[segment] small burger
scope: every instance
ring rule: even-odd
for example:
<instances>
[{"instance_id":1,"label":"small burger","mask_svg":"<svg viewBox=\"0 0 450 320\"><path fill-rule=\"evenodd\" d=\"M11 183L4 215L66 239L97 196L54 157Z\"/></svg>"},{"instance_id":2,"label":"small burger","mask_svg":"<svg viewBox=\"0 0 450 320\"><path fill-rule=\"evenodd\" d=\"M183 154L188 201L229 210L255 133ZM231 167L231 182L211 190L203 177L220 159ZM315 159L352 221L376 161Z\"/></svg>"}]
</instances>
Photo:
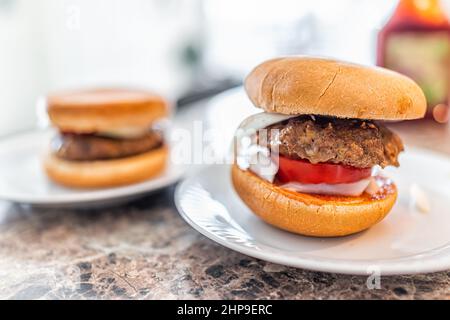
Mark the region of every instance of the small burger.
<instances>
[{"instance_id":1,"label":"small burger","mask_svg":"<svg viewBox=\"0 0 450 320\"><path fill-rule=\"evenodd\" d=\"M66 92L51 95L47 97L47 108L49 117L53 125L59 130L51 143L51 148L44 161L45 171L52 180L62 185L77 188L99 188L119 186L140 182L161 174L165 168L168 156L168 151L164 141L162 122L168 115L168 106L164 99L146 91L114 89L98 89L82 91Z\"/></svg>"},{"instance_id":2,"label":"small burger","mask_svg":"<svg viewBox=\"0 0 450 320\"><path fill-rule=\"evenodd\" d=\"M389 213L397 198L397 189L393 181L382 174L381 169L388 166L399 166L398 155L404 148L399 136L376 120L395 121L422 118L426 110L426 101L423 93L417 84L405 76L380 68L368 67L326 59L306 57L288 57L268 61L256 67L246 79L245 88L250 99L256 107L262 108L264 112L250 117L244 121L237 133L236 162L232 169L232 180L237 194L252 211L269 224L291 232L309 236L328 237L349 235L366 229L379 222Z\"/></svg>"}]
</instances>

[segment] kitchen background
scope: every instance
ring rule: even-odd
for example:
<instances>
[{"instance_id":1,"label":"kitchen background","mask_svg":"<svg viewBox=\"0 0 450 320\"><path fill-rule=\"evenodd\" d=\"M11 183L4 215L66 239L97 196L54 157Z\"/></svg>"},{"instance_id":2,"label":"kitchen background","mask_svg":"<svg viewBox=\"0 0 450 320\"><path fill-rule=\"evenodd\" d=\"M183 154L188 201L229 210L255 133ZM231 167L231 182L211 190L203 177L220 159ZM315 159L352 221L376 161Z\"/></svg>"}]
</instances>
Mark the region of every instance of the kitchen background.
<instances>
[{"instance_id":1,"label":"kitchen background","mask_svg":"<svg viewBox=\"0 0 450 320\"><path fill-rule=\"evenodd\" d=\"M296 54L319 54L374 65L376 58L376 36L391 14L397 2L388 0L343 0L339 1L259 0L58 0L27 1L23 0L0 0L0 136L37 126L36 99L47 92L67 88L106 85L120 85L152 88L183 104L206 94L210 94L239 84L250 69L263 60L277 55ZM441 2L449 9L450 0Z\"/></svg>"}]
</instances>

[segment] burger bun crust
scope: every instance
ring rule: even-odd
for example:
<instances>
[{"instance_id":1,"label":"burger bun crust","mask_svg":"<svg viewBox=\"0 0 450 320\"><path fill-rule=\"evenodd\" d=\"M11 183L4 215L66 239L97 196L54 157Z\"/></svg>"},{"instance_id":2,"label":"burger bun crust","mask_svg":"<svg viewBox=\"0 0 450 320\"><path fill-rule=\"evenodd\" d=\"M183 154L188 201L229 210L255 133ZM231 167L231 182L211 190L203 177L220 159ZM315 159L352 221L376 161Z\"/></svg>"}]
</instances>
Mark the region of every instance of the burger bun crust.
<instances>
[{"instance_id":1,"label":"burger bun crust","mask_svg":"<svg viewBox=\"0 0 450 320\"><path fill-rule=\"evenodd\" d=\"M397 190L394 184L390 185L389 191L384 196L377 199L372 199L366 193L358 197L318 196L294 192L283 189L260 178L251 172L242 170L235 165L232 169L232 181L238 195L249 208L258 216L266 222L281 229L302 235L320 237L333 237L350 235L367 229L379 222L389 213L397 198Z\"/></svg>"},{"instance_id":2,"label":"burger bun crust","mask_svg":"<svg viewBox=\"0 0 450 320\"><path fill-rule=\"evenodd\" d=\"M144 181L157 176L165 170L169 153L167 147L162 147L157 149L141 154L135 156L111 160L89 161L81 162L64 160L51 153L47 154L44 161L44 167L47 174L50 179L59 184L67 187L83 189L106 188L127 185Z\"/></svg>"},{"instance_id":3,"label":"burger bun crust","mask_svg":"<svg viewBox=\"0 0 450 320\"><path fill-rule=\"evenodd\" d=\"M148 128L155 122L168 116L169 112L169 107L167 102L162 97L143 90L104 88L102 89L96 89L62 92L49 95L46 100L48 115L53 125L63 132L79 133L79 134L109 131L113 129L142 128Z\"/></svg>"},{"instance_id":4,"label":"burger bun crust","mask_svg":"<svg viewBox=\"0 0 450 320\"><path fill-rule=\"evenodd\" d=\"M299 56L274 59L267 61L256 67L245 80L245 88L250 99L254 105L270 113L278 113L290 115L303 114L330 116L342 118L352 118L382 120L402 120L422 118L426 111L426 100L423 92L419 86L411 79L398 73L382 68L370 67L329 59Z\"/></svg>"}]
</instances>

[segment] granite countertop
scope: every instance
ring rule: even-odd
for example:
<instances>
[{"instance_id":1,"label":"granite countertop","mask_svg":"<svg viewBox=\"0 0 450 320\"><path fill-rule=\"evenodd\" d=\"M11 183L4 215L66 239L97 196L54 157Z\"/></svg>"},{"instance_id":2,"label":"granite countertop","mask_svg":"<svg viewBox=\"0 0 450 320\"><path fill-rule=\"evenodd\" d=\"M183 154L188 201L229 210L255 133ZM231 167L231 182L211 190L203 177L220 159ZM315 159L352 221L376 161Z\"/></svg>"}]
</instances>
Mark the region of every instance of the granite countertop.
<instances>
[{"instance_id":1,"label":"granite countertop","mask_svg":"<svg viewBox=\"0 0 450 320\"><path fill-rule=\"evenodd\" d=\"M336 299L349 298L416 299L450 298L450 271L426 275L382 277L380 290L368 290L366 284L366 277L340 275L314 272L272 264L245 256L218 245L193 230L181 219L173 205L173 188L122 207L89 211L71 211L32 209L9 205L3 209L0 240L0 298L5 299L238 299L270 298L295 299Z\"/></svg>"},{"instance_id":2,"label":"granite countertop","mask_svg":"<svg viewBox=\"0 0 450 320\"><path fill-rule=\"evenodd\" d=\"M369 290L366 285L367 277L342 275L308 271L264 262L227 249L202 236L183 221L175 209L173 201L174 186L137 201L117 207L83 211L71 210L31 208L0 202L0 299L272 299L363 299L367 298L386 299L419 299L450 298L450 271L424 275L381 277L381 289ZM402 133L407 143L425 146L450 154L450 136L448 126L437 127L427 122L413 127L404 123L395 125L395 129ZM432 145L430 138L438 139L446 144Z\"/></svg>"}]
</instances>

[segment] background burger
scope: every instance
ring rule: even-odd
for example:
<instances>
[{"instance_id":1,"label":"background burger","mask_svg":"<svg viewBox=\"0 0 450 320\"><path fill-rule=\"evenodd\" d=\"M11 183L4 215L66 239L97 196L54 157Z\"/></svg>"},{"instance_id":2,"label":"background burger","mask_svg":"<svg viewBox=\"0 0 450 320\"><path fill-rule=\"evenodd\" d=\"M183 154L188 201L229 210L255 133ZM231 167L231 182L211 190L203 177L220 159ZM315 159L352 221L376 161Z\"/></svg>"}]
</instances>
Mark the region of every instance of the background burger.
<instances>
[{"instance_id":1,"label":"background burger","mask_svg":"<svg viewBox=\"0 0 450 320\"><path fill-rule=\"evenodd\" d=\"M59 131L52 141L50 151L45 160L44 167L49 177L56 182L66 186L78 188L95 188L119 186L139 182L153 177L161 173L165 168L168 155L168 150L164 142L163 131L155 125L168 116L168 106L164 99L149 92L134 90L110 89L98 89L85 91L67 92L51 95L47 99L49 117L52 123Z\"/></svg>"},{"instance_id":2,"label":"background burger","mask_svg":"<svg viewBox=\"0 0 450 320\"><path fill-rule=\"evenodd\" d=\"M397 198L397 190L395 184L376 169L388 166L399 166L398 155L404 148L399 136L375 120L404 120L421 118L425 115L426 103L423 92L412 80L395 72L326 59L303 57L289 57L268 61L255 68L246 80L245 87L251 102L265 111L245 120L238 131L237 161L232 170L232 180L237 193L252 211L268 223L285 230L304 235L327 237L348 235L366 229L380 221L389 213Z\"/></svg>"}]
</instances>

